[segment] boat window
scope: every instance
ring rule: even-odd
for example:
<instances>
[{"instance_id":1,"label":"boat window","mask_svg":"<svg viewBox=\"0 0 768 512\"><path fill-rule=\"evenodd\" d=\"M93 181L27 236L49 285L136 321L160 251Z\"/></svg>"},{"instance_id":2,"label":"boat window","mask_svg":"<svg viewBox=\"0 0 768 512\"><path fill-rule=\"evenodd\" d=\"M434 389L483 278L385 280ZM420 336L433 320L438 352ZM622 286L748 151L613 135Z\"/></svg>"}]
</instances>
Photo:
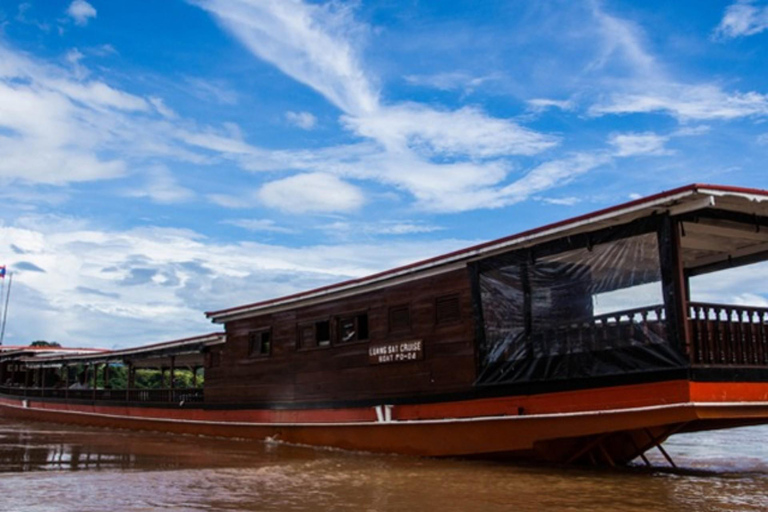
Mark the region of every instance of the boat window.
<instances>
[{"instance_id":1,"label":"boat window","mask_svg":"<svg viewBox=\"0 0 768 512\"><path fill-rule=\"evenodd\" d=\"M299 326L299 348L310 348L316 345L315 337L315 331L314 324L309 325Z\"/></svg>"},{"instance_id":2,"label":"boat window","mask_svg":"<svg viewBox=\"0 0 768 512\"><path fill-rule=\"evenodd\" d=\"M268 329L265 330L253 331L249 333L249 354L253 357L265 357L271 355L271 331Z\"/></svg>"},{"instance_id":3,"label":"boat window","mask_svg":"<svg viewBox=\"0 0 768 512\"><path fill-rule=\"evenodd\" d=\"M368 340L368 318L367 313L357 315L339 318L338 327L339 327L338 338L338 343L346 343L361 340Z\"/></svg>"},{"instance_id":4,"label":"boat window","mask_svg":"<svg viewBox=\"0 0 768 512\"><path fill-rule=\"evenodd\" d=\"M330 346L331 340L331 336L330 321L326 320L322 320L306 324L300 325L298 329L298 334L299 338L298 343L300 349L306 349L310 348Z\"/></svg>"},{"instance_id":5,"label":"boat window","mask_svg":"<svg viewBox=\"0 0 768 512\"><path fill-rule=\"evenodd\" d=\"M460 319L460 304L458 295L452 295L439 297L435 301L436 321L437 324L449 323Z\"/></svg>"},{"instance_id":6,"label":"boat window","mask_svg":"<svg viewBox=\"0 0 768 512\"><path fill-rule=\"evenodd\" d=\"M390 332L406 331L410 330L411 325L410 320L410 311L408 305L403 305L399 306L390 307L389 314L389 328Z\"/></svg>"},{"instance_id":7,"label":"boat window","mask_svg":"<svg viewBox=\"0 0 768 512\"><path fill-rule=\"evenodd\" d=\"M330 331L330 321L326 320L325 321L315 322L315 337L317 346L329 346L331 338Z\"/></svg>"}]
</instances>

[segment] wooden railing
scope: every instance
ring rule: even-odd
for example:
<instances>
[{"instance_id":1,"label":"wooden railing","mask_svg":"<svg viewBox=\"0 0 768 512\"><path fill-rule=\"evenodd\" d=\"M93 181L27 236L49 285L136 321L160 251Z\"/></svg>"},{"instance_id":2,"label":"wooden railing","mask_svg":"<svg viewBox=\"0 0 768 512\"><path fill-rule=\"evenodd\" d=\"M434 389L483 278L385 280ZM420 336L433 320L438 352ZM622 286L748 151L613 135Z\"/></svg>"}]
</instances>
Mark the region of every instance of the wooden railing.
<instances>
[{"instance_id":1,"label":"wooden railing","mask_svg":"<svg viewBox=\"0 0 768 512\"><path fill-rule=\"evenodd\" d=\"M535 349L540 355L555 355L569 353L598 351L630 345L654 343L666 339L666 313L663 305L656 305L646 307L617 311L536 330L531 338Z\"/></svg>"},{"instance_id":2,"label":"wooden railing","mask_svg":"<svg viewBox=\"0 0 768 512\"><path fill-rule=\"evenodd\" d=\"M199 403L203 401L203 390L199 388L151 389L78 389L25 387L7 387L0 387L0 394L33 398L49 398L83 400L136 402L157 403Z\"/></svg>"},{"instance_id":3,"label":"wooden railing","mask_svg":"<svg viewBox=\"0 0 768 512\"><path fill-rule=\"evenodd\" d=\"M768 308L704 303L689 303L689 320L691 339L691 364L738 366L768 366Z\"/></svg>"}]
</instances>

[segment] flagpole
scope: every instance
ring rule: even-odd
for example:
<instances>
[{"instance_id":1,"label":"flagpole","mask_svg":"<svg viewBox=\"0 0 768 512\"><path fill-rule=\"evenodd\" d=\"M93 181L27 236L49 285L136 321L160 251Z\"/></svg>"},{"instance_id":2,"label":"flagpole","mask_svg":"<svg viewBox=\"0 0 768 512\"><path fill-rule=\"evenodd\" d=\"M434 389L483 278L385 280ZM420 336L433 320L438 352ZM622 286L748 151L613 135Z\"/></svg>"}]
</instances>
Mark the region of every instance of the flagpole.
<instances>
[{"instance_id":1,"label":"flagpole","mask_svg":"<svg viewBox=\"0 0 768 512\"><path fill-rule=\"evenodd\" d=\"M5 287L5 276L4 272L1 278L0 276L0 303L1 303L4 297ZM2 325L3 316L0 316L0 325Z\"/></svg>"},{"instance_id":2,"label":"flagpole","mask_svg":"<svg viewBox=\"0 0 768 512\"><path fill-rule=\"evenodd\" d=\"M0 329L0 346L4 345L3 344L5 331L7 319L8 310L10 295L12 285L12 281L13 273L8 271L9 280L8 281L8 288L6 294L4 309L2 320L2 326Z\"/></svg>"}]
</instances>

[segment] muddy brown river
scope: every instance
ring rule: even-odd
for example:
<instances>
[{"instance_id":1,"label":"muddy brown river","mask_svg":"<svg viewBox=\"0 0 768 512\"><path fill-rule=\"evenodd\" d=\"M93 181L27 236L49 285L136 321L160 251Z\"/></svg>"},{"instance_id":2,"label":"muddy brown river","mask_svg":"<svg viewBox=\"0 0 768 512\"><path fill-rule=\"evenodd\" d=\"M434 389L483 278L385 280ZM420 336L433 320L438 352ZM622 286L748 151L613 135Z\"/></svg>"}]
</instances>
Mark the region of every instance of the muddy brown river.
<instances>
[{"instance_id":1,"label":"muddy brown river","mask_svg":"<svg viewBox=\"0 0 768 512\"><path fill-rule=\"evenodd\" d=\"M0 511L146 511L163 510L194 511L231 510L254 511L490 511L756 511L768 510L768 428L761 427L676 437L665 445L680 469L672 472L660 455L652 454L655 469L636 467L614 470L456 460L438 460L396 456L384 456L287 446L249 441L81 428L51 424L18 422L0 419Z\"/></svg>"}]
</instances>

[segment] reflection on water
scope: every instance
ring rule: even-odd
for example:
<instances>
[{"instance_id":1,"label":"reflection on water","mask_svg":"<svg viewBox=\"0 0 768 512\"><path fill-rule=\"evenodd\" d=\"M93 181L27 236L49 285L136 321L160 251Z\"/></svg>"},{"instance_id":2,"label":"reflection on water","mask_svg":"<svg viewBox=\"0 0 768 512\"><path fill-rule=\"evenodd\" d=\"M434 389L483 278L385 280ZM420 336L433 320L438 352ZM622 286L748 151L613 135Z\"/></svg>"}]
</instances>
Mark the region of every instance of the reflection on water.
<instances>
[{"instance_id":1,"label":"reflection on water","mask_svg":"<svg viewBox=\"0 0 768 512\"><path fill-rule=\"evenodd\" d=\"M19 511L76 510L80 511L127 510L243 510L247 511L298 510L400 511L404 510L481 511L573 510L682 511L755 511L768 509L768 448L764 443L768 430L764 427L678 437L666 445L682 470L676 472L635 468L608 471L567 467L545 467L456 460L438 460L362 454L284 446L245 441L82 428L34 423L21 423L0 419L0 510ZM662 457L653 457L654 463L664 467Z\"/></svg>"}]
</instances>

